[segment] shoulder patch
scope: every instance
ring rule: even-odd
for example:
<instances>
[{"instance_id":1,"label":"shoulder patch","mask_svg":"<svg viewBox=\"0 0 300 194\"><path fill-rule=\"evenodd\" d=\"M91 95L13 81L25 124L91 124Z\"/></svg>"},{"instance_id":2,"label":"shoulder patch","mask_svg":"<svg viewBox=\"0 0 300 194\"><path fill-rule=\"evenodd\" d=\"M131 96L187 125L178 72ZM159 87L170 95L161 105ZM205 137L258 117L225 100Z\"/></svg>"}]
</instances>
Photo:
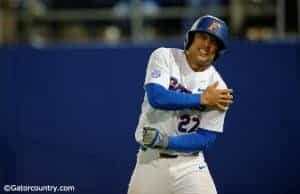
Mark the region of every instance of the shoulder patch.
<instances>
[{"instance_id":1,"label":"shoulder patch","mask_svg":"<svg viewBox=\"0 0 300 194\"><path fill-rule=\"evenodd\" d=\"M154 69L151 73L151 77L154 78L158 78L162 75L161 74L160 70L158 70Z\"/></svg>"}]
</instances>

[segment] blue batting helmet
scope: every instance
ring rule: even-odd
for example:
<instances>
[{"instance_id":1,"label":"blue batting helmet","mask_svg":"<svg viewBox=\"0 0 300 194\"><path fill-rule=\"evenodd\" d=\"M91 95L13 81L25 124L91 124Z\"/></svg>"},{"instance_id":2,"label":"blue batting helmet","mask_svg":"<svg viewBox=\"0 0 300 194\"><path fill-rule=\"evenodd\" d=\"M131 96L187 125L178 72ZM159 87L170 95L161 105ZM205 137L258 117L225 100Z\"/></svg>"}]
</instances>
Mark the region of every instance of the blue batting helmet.
<instances>
[{"instance_id":1,"label":"blue batting helmet","mask_svg":"<svg viewBox=\"0 0 300 194\"><path fill-rule=\"evenodd\" d=\"M217 40L219 47L219 49L217 55L223 53L226 49L228 45L228 37L229 31L226 23L222 20L216 17L210 15L206 15L197 19L194 23L191 28L186 34L185 40L184 43L184 50L186 50L191 46L194 36L195 32L204 32L209 34L215 37Z\"/></svg>"}]
</instances>

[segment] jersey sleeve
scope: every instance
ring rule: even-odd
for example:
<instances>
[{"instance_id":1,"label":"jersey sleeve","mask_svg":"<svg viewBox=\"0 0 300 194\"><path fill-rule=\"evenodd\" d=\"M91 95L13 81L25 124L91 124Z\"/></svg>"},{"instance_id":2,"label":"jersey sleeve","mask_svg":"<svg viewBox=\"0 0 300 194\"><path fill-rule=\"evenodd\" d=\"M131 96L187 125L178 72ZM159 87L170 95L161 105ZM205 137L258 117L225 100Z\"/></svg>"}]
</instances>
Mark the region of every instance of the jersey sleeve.
<instances>
[{"instance_id":1,"label":"jersey sleeve","mask_svg":"<svg viewBox=\"0 0 300 194\"><path fill-rule=\"evenodd\" d=\"M144 85L151 83L155 83L167 88L169 87L170 77L170 73L168 60L169 56L169 50L166 48L161 47L161 48L156 49L151 55L149 59L146 72L146 76Z\"/></svg>"},{"instance_id":2,"label":"jersey sleeve","mask_svg":"<svg viewBox=\"0 0 300 194\"><path fill-rule=\"evenodd\" d=\"M224 112L216 110L209 110L202 112L200 124L199 128L205 129L209 131L222 132L223 132L224 120L225 120L226 112L227 111ZM216 81L220 82L219 83L217 88L220 89L227 89L227 85L226 84L223 80L220 75L216 70L212 78L212 82L211 84L215 82Z\"/></svg>"}]
</instances>

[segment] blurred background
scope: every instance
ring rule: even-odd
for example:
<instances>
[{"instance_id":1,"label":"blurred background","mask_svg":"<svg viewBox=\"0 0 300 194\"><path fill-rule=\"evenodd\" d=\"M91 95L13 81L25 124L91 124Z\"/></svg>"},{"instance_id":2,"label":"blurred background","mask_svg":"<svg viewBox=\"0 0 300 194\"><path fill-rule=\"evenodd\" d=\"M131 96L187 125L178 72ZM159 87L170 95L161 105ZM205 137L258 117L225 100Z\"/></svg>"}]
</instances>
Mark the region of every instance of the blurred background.
<instances>
[{"instance_id":1,"label":"blurred background","mask_svg":"<svg viewBox=\"0 0 300 194\"><path fill-rule=\"evenodd\" d=\"M121 42L133 42L138 43L156 40L164 40L181 41L183 36L190 25L199 15L211 14L221 18L228 22L234 37L242 39L256 40L295 39L299 37L300 29L299 15L300 4L298 0L183 0L92 0L78 1L58 0L1 0L0 7L0 44L8 44L27 43L40 45L67 42L78 42L82 43L93 42L101 42L113 44L117 44Z\"/></svg>"},{"instance_id":2,"label":"blurred background","mask_svg":"<svg viewBox=\"0 0 300 194\"><path fill-rule=\"evenodd\" d=\"M300 166L299 153L300 141L299 113L300 107L300 64L300 0L97 0L0 0L0 193L4 192L3 185L62 185L75 187L75 192L85 194L117 194L126 193L131 174L135 165L138 146L134 138L134 133L138 120L144 95L143 84L148 59L152 51L159 47L170 47L183 48L184 35L196 18L206 14L211 14L221 18L228 23L231 33L231 40L227 52L216 61L215 65L229 87L234 89L235 102L228 111L223 134L218 137L216 143L205 154L219 194L299 194Z\"/></svg>"}]
</instances>

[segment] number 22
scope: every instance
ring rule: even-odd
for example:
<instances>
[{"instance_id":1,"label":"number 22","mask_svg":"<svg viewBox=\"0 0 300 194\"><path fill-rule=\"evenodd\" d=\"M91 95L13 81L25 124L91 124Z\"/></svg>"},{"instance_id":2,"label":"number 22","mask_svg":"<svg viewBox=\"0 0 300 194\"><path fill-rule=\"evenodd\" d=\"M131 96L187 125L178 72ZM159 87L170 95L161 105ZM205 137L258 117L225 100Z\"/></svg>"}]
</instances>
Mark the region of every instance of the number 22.
<instances>
[{"instance_id":1,"label":"number 22","mask_svg":"<svg viewBox=\"0 0 300 194\"><path fill-rule=\"evenodd\" d=\"M178 131L182 132L189 133L194 131L199 127L200 121L199 117L194 115L182 114L184 115L181 115L179 119L180 121L178 125ZM191 122L192 124L193 122L192 127L188 128L188 126Z\"/></svg>"}]
</instances>

